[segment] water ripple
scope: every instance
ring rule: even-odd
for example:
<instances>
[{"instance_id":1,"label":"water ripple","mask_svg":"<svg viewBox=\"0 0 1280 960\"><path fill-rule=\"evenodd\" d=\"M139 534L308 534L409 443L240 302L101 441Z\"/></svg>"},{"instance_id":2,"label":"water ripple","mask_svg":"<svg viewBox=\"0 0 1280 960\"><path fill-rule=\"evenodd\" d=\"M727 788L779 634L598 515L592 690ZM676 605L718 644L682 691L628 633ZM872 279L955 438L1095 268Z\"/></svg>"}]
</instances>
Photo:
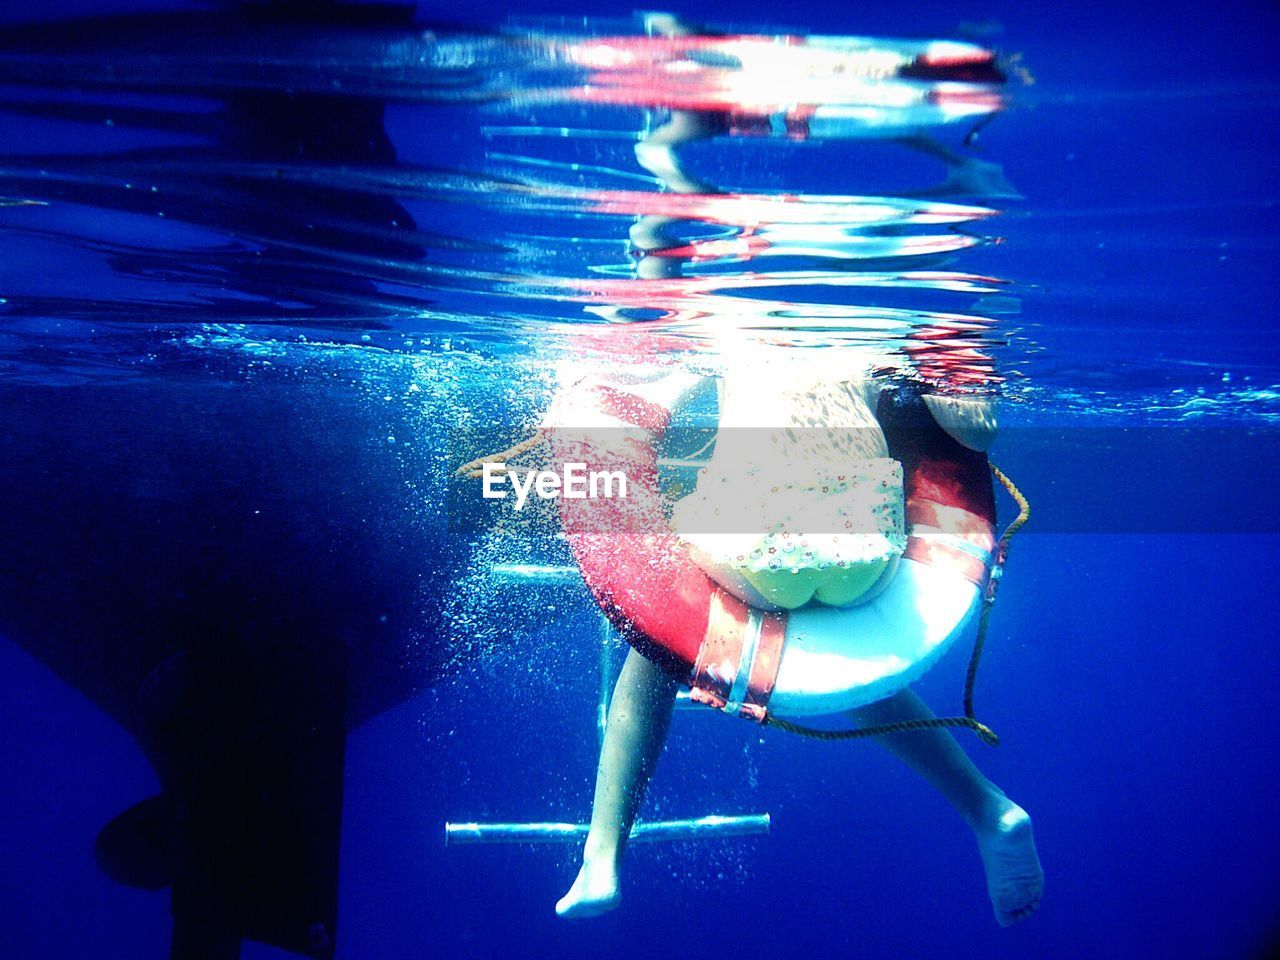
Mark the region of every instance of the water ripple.
<instances>
[{"instance_id":1,"label":"water ripple","mask_svg":"<svg viewBox=\"0 0 1280 960\"><path fill-rule=\"evenodd\" d=\"M1012 100L997 54L969 43L784 35L698 35L661 23L466 35L397 24L279 29L239 13L132 16L67 25L58 31L0 30L0 240L6 253L0 292L0 361L8 371L125 369L183 342L208 348L210 328L276 344L316 336L391 349L460 337L523 364L622 332L715 366L717 353L742 343L847 349L944 389L996 390L1033 405L1056 392L1071 398L1070 364L1050 362L1038 341L1036 277L1005 277L1002 224L1020 234L1107 215L1156 216L1159 211L1030 211L993 157L972 147L972 135L1006 110ZM1267 384L1253 381L1242 396L1269 397ZM1152 357L1152 382L1168 380L1161 360Z\"/></svg>"}]
</instances>

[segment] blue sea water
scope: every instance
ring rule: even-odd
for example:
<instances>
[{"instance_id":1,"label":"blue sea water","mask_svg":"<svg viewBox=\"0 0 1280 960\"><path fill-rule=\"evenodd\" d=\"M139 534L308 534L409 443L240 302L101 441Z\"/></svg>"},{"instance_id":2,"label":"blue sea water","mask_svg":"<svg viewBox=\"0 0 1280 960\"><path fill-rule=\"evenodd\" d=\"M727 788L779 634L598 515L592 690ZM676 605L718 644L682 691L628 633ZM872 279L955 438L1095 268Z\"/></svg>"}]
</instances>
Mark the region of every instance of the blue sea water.
<instances>
[{"instance_id":1,"label":"blue sea water","mask_svg":"<svg viewBox=\"0 0 1280 960\"><path fill-rule=\"evenodd\" d=\"M999 167L1018 195L960 199L996 212L957 234L979 241L914 265L901 251L869 265L832 267L836 254L708 263L738 295L803 306L778 335L833 343L891 309L986 318L977 342L1006 380L996 460L1032 500L1033 522L1014 542L977 687L977 713L1003 736L998 749L958 734L984 771L1032 814L1047 887L1040 912L1007 931L993 922L975 846L961 819L911 772L874 745L813 743L708 713L678 712L643 818L768 812L769 836L633 846L620 909L602 919L565 923L551 909L578 867L574 845L445 846L446 821L586 821L595 766L601 620L582 586L519 586L491 574L493 563L559 558L554 540L507 533L451 472L460 462L524 437L550 398L553 361L588 349L602 306L636 325L670 306L627 294L637 261L627 240L643 201L609 191L660 192L631 149L655 111L546 97L565 77L481 31L588 36L638 30L630 10L596 3L512 3L490 11L427 3L370 31L342 16L264 36L221 6L150 5L115 36L108 18L137 8L62 0L46 8L4 10L0 75L0 485L0 955L26 959L165 957L172 927L169 892L120 886L94 863L97 831L171 777L225 776L215 750L176 774L153 763L173 750L140 734L190 632L201 655L230 642L242 671L214 677L231 710L275 702L247 740L291 730L330 765L273 771L279 782L341 798L337 823L298 825L337 838L303 873L337 876L337 957L886 956L940 958L1234 958L1266 955L1280 936L1280 841L1273 790L1280 694L1273 662L1280 362L1274 330L1280 15L1267 3L1030 5L1009 3L671 5L683 18L740 32L963 38L1019 55L1032 83L1011 75L1008 105L960 152ZM898 143L817 138L708 138L682 151L695 174L736 193L891 197L938 186L943 165ZM962 640L917 688L940 713L957 710L968 644ZM694 363L714 358L716 326L743 305L712 299L684 336ZM947 290L915 280L869 290L837 284L852 271L963 273ZM745 273L821 270L812 283L780 289L743 286ZM348 689L290 671L339 649ZM430 71L401 69L405 56L447 45ZM247 940L244 958L291 955ZM703 220L689 238L723 237ZM43 32L10 33L40 17Z\"/></svg>"}]
</instances>

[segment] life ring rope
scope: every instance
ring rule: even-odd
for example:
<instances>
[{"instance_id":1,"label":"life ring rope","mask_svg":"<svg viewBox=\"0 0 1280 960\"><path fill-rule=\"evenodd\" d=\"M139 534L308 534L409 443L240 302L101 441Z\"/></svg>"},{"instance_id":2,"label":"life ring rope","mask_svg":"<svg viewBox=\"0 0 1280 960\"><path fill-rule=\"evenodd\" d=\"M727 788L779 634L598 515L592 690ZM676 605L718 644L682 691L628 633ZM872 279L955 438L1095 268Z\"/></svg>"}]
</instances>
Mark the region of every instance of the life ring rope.
<instances>
[{"instance_id":1,"label":"life ring rope","mask_svg":"<svg viewBox=\"0 0 1280 960\"><path fill-rule=\"evenodd\" d=\"M1008 476L992 463L989 468L1018 506L1019 513L1002 534L996 546L991 573L982 597L983 602L973 648L966 672L963 698L964 716L920 718L848 729L832 730L809 727L765 713L761 720L764 725L808 738L827 741L843 741L876 737L907 731L953 727L971 729L985 744L998 747L1001 739L989 726L976 719L974 708L974 690L991 614L1012 538L1029 520L1031 513L1029 502Z\"/></svg>"},{"instance_id":2,"label":"life ring rope","mask_svg":"<svg viewBox=\"0 0 1280 960\"><path fill-rule=\"evenodd\" d=\"M474 479L481 478L484 464L489 463L504 464L508 461L533 449L543 442L545 438L540 430L506 450L476 458L463 464L457 468L456 474Z\"/></svg>"}]
</instances>

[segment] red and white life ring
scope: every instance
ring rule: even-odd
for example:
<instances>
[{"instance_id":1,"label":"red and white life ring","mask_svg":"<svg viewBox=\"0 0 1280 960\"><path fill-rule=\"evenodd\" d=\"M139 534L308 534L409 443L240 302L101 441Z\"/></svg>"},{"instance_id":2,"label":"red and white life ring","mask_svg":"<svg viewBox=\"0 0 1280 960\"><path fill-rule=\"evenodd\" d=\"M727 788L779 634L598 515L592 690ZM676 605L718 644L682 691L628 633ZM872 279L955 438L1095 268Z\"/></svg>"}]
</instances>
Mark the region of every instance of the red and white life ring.
<instances>
[{"instance_id":1,"label":"red and white life ring","mask_svg":"<svg viewBox=\"0 0 1280 960\"><path fill-rule=\"evenodd\" d=\"M659 488L656 450L684 389L677 375L655 385L582 380L559 393L543 425L557 463L583 463L588 471L624 471L629 495L615 500L561 499L561 521L581 573L604 611L634 647L684 680L696 700L762 722L768 711L783 716L819 715L847 710L891 696L927 671L962 631L988 584L995 542L993 490L985 456L954 443L929 420L941 444L908 439L897 453L889 430L890 450L904 465L908 546L893 578L870 601L848 608L810 606L784 613L757 610L721 588L690 559L669 524L667 502Z\"/></svg>"}]
</instances>

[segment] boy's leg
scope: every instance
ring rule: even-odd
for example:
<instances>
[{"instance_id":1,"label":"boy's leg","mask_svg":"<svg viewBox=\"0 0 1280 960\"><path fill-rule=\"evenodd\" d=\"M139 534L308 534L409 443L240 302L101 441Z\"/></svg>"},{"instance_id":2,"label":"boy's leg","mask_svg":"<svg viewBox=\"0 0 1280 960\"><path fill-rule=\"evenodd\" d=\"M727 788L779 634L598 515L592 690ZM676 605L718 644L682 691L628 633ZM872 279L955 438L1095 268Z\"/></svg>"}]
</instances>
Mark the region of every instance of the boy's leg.
<instances>
[{"instance_id":1,"label":"boy's leg","mask_svg":"<svg viewBox=\"0 0 1280 960\"><path fill-rule=\"evenodd\" d=\"M1038 906L1043 892L1043 875L1034 844L1030 816L979 771L945 727L892 734L879 738L882 744L920 774L954 805L975 832L987 877L988 887L998 921L1006 927L1030 915ZM926 704L912 691L905 690L891 698L852 712L858 724L871 725L934 716Z\"/></svg>"},{"instance_id":2,"label":"boy's leg","mask_svg":"<svg viewBox=\"0 0 1280 960\"><path fill-rule=\"evenodd\" d=\"M591 916L612 909L620 899L618 872L632 826L666 740L678 683L635 650L630 650L610 702L607 726L598 767L590 830L584 849L583 865L570 891L556 904L557 914L568 917Z\"/></svg>"}]
</instances>

